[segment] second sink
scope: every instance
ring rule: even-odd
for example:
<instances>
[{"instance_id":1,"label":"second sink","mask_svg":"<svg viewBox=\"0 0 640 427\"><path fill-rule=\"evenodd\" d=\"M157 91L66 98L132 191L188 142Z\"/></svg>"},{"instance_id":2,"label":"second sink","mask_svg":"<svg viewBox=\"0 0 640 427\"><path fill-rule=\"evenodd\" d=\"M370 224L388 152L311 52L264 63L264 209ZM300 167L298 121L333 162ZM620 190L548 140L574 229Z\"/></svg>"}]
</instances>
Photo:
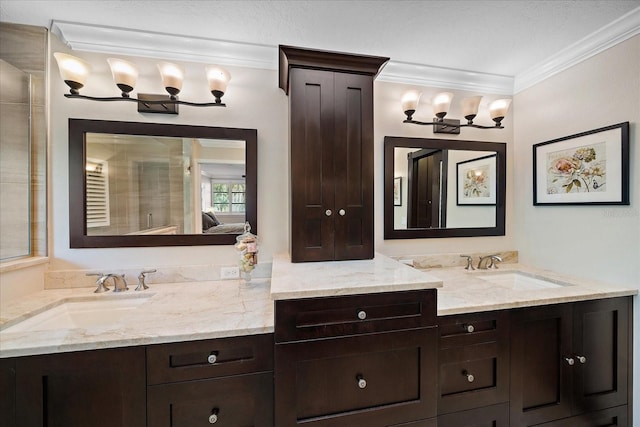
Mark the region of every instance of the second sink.
<instances>
[{"instance_id":1,"label":"second sink","mask_svg":"<svg viewBox=\"0 0 640 427\"><path fill-rule=\"evenodd\" d=\"M502 287L506 287L513 290L533 290L557 288L568 286L568 284L553 282L540 278L535 277L521 272L507 272L503 273L483 274L477 276L478 278L495 284Z\"/></svg>"}]
</instances>

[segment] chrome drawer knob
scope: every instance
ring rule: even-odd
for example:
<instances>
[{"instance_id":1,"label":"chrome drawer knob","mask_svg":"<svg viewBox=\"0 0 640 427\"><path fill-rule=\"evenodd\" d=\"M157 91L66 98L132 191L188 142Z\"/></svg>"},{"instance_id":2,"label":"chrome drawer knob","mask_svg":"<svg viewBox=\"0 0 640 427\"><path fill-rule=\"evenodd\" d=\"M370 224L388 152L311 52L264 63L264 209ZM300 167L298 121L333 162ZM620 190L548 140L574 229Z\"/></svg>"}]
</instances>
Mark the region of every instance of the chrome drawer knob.
<instances>
[{"instance_id":1,"label":"chrome drawer knob","mask_svg":"<svg viewBox=\"0 0 640 427\"><path fill-rule=\"evenodd\" d=\"M211 414L208 419L209 423L211 424L215 424L218 420L218 418L216 414Z\"/></svg>"},{"instance_id":2,"label":"chrome drawer knob","mask_svg":"<svg viewBox=\"0 0 640 427\"><path fill-rule=\"evenodd\" d=\"M463 371L463 376L465 376L466 377L468 382L471 383L473 383L475 379L474 375L470 374L467 370Z\"/></svg>"},{"instance_id":3,"label":"chrome drawer knob","mask_svg":"<svg viewBox=\"0 0 640 427\"><path fill-rule=\"evenodd\" d=\"M217 354L215 353L211 353L207 358L208 363L211 364L215 364L217 360Z\"/></svg>"},{"instance_id":4,"label":"chrome drawer knob","mask_svg":"<svg viewBox=\"0 0 640 427\"><path fill-rule=\"evenodd\" d=\"M357 317L361 320L365 320L367 316L366 312L363 310L361 310L357 313Z\"/></svg>"},{"instance_id":5,"label":"chrome drawer knob","mask_svg":"<svg viewBox=\"0 0 640 427\"><path fill-rule=\"evenodd\" d=\"M581 356L577 355L575 356L576 358L581 364L585 364L587 359L586 358L585 356Z\"/></svg>"},{"instance_id":6,"label":"chrome drawer knob","mask_svg":"<svg viewBox=\"0 0 640 427\"><path fill-rule=\"evenodd\" d=\"M475 331L475 327L473 325L469 324L464 324L463 327L467 333L473 333Z\"/></svg>"},{"instance_id":7,"label":"chrome drawer knob","mask_svg":"<svg viewBox=\"0 0 640 427\"><path fill-rule=\"evenodd\" d=\"M346 212L344 209L340 209L339 211L339 215L342 216L343 216L347 213Z\"/></svg>"},{"instance_id":8,"label":"chrome drawer knob","mask_svg":"<svg viewBox=\"0 0 640 427\"><path fill-rule=\"evenodd\" d=\"M568 364L568 365L573 366L575 364L575 360L573 358L569 357L567 358L565 358L565 359Z\"/></svg>"},{"instance_id":9,"label":"chrome drawer knob","mask_svg":"<svg viewBox=\"0 0 640 427\"><path fill-rule=\"evenodd\" d=\"M357 379L357 383L359 388L361 389L365 389L367 385L367 383L365 379L361 376L358 376Z\"/></svg>"},{"instance_id":10,"label":"chrome drawer knob","mask_svg":"<svg viewBox=\"0 0 640 427\"><path fill-rule=\"evenodd\" d=\"M332 215L332 211L329 209L328 208L325 212L325 214L328 218L329 217Z\"/></svg>"}]
</instances>

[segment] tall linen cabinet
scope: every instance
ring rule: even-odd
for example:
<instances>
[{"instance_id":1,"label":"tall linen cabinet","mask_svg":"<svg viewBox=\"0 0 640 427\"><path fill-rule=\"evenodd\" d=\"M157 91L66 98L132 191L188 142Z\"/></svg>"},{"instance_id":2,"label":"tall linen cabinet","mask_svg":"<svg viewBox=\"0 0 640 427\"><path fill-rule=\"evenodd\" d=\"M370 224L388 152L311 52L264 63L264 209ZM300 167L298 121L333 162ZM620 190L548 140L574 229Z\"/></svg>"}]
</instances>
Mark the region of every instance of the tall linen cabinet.
<instances>
[{"instance_id":1,"label":"tall linen cabinet","mask_svg":"<svg viewBox=\"0 0 640 427\"><path fill-rule=\"evenodd\" d=\"M370 259L374 257L373 202L374 195L373 132L373 80L389 58L320 51L286 46L279 46L279 85L289 96L291 185L291 261L296 262Z\"/></svg>"}]
</instances>

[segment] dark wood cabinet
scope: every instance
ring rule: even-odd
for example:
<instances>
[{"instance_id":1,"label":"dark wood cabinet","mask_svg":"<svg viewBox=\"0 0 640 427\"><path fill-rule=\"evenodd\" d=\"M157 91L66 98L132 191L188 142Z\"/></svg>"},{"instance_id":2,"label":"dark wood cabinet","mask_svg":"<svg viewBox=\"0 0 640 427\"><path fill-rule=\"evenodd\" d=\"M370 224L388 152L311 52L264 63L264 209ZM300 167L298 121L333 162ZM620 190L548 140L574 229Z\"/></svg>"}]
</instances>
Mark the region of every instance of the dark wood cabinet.
<instances>
[{"instance_id":1,"label":"dark wood cabinet","mask_svg":"<svg viewBox=\"0 0 640 427\"><path fill-rule=\"evenodd\" d=\"M147 403L148 423L149 427L193 426L214 424L219 426L236 427L242 426L273 427L273 334L258 335L156 345L147 347Z\"/></svg>"},{"instance_id":2,"label":"dark wood cabinet","mask_svg":"<svg viewBox=\"0 0 640 427\"><path fill-rule=\"evenodd\" d=\"M531 426L567 418L596 410L625 405L629 398L629 374L631 367L631 338L630 326L631 298L626 297L530 308L514 311L511 320L511 420L514 425Z\"/></svg>"},{"instance_id":3,"label":"dark wood cabinet","mask_svg":"<svg viewBox=\"0 0 640 427\"><path fill-rule=\"evenodd\" d=\"M280 86L289 96L290 130L291 192L292 215L291 220L291 256L293 262L359 259L370 259L374 257L373 208L374 155L373 150L373 79L389 58L318 51L285 46L280 46Z\"/></svg>"},{"instance_id":4,"label":"dark wood cabinet","mask_svg":"<svg viewBox=\"0 0 640 427\"><path fill-rule=\"evenodd\" d=\"M276 301L275 348L275 418L277 427L305 425L320 427L357 426L384 427L394 425L431 426L436 413L437 397L437 328L435 324L435 290L425 290L302 300Z\"/></svg>"},{"instance_id":5,"label":"dark wood cabinet","mask_svg":"<svg viewBox=\"0 0 640 427\"><path fill-rule=\"evenodd\" d=\"M509 424L509 406L507 402L503 404L488 406L475 409L456 412L438 416L438 427L508 427L513 424Z\"/></svg>"},{"instance_id":6,"label":"dark wood cabinet","mask_svg":"<svg viewBox=\"0 0 640 427\"><path fill-rule=\"evenodd\" d=\"M443 317L439 319L439 381L438 414L443 414L505 402L509 400L509 328L507 312L487 312Z\"/></svg>"},{"instance_id":7,"label":"dark wood cabinet","mask_svg":"<svg viewBox=\"0 0 640 427\"><path fill-rule=\"evenodd\" d=\"M23 427L61 426L70 427L140 427L146 425L145 354L144 347L123 348L23 357L15 359L16 425Z\"/></svg>"},{"instance_id":8,"label":"dark wood cabinet","mask_svg":"<svg viewBox=\"0 0 640 427\"><path fill-rule=\"evenodd\" d=\"M15 414L15 359L0 359L0 426L12 427L16 427Z\"/></svg>"},{"instance_id":9,"label":"dark wood cabinet","mask_svg":"<svg viewBox=\"0 0 640 427\"><path fill-rule=\"evenodd\" d=\"M628 407L625 405L604 410L586 413L577 416L542 424L537 425L534 427L615 427L631 427L628 417Z\"/></svg>"}]
</instances>

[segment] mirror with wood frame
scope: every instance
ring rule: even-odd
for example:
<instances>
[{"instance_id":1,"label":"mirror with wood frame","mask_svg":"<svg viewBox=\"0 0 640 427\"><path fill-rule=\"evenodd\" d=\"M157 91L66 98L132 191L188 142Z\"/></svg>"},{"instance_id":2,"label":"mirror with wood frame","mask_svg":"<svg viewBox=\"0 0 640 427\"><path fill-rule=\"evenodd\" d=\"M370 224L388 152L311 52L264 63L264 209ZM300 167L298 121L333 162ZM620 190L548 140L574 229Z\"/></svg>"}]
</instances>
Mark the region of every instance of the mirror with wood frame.
<instances>
[{"instance_id":1,"label":"mirror with wood frame","mask_svg":"<svg viewBox=\"0 0 640 427\"><path fill-rule=\"evenodd\" d=\"M69 119L69 191L70 247L77 248L212 245L234 244L237 236L243 233L245 221L250 223L253 232L257 234L257 130L248 129L77 119Z\"/></svg>"},{"instance_id":2,"label":"mirror with wood frame","mask_svg":"<svg viewBox=\"0 0 640 427\"><path fill-rule=\"evenodd\" d=\"M506 147L505 143L418 138L409 138L386 136L384 142L384 239L447 237L496 236L505 235Z\"/></svg>"}]
</instances>

